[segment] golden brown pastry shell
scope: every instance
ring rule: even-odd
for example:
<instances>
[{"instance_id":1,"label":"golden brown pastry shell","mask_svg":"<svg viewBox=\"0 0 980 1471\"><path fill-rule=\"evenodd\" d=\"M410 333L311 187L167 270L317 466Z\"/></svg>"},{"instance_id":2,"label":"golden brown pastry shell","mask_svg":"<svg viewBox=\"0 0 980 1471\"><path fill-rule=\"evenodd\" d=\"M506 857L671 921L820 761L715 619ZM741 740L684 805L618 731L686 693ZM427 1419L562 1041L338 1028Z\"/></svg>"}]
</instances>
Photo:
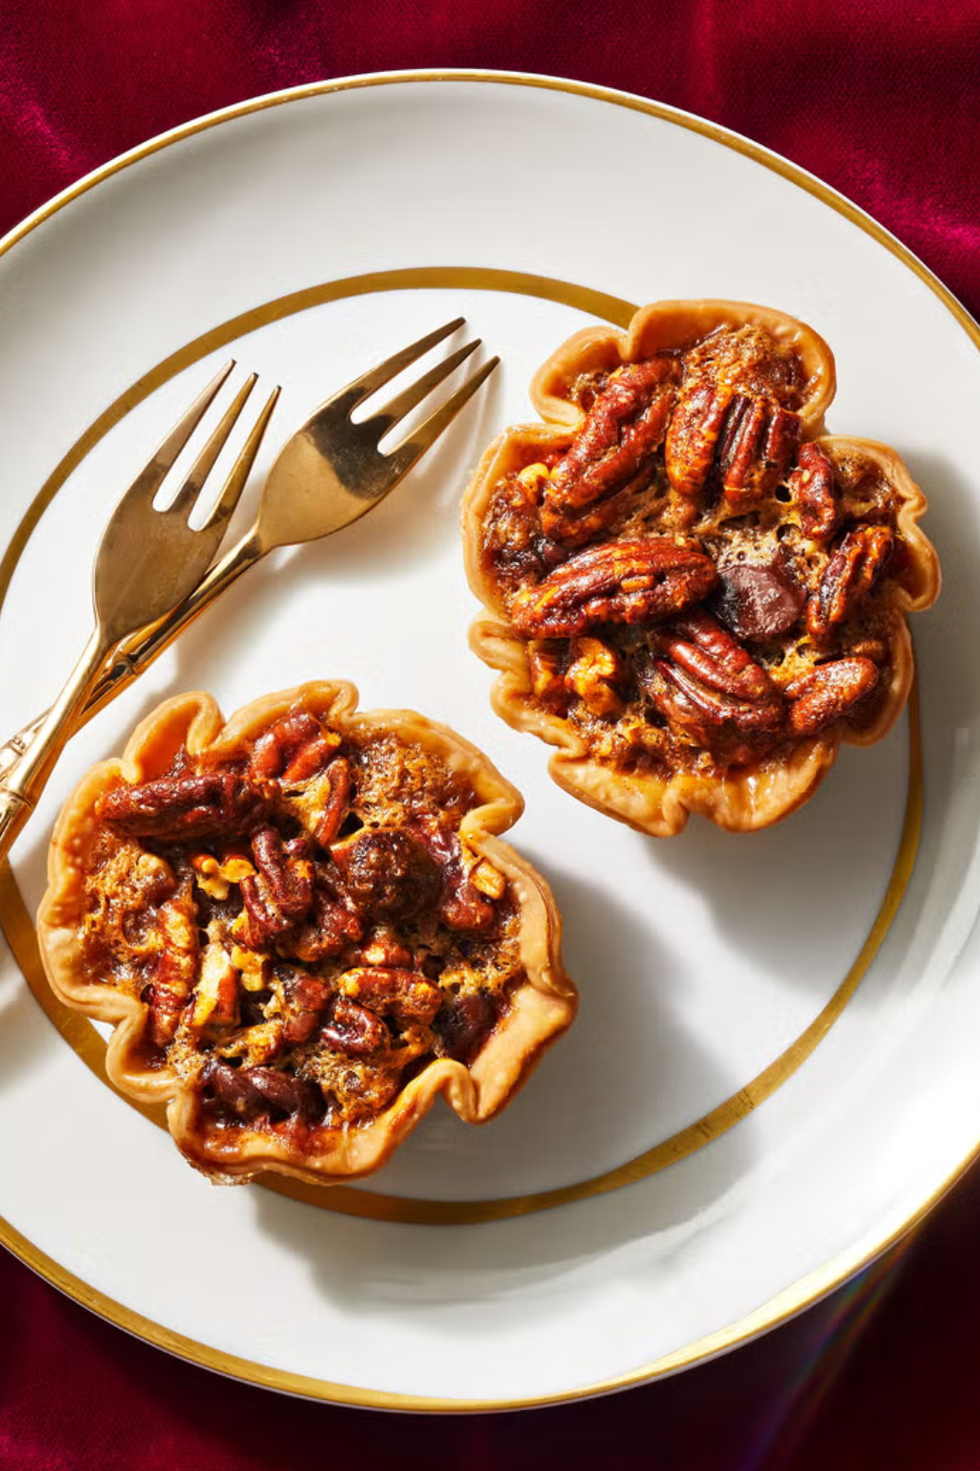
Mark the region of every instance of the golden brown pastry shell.
<instances>
[{"instance_id":1,"label":"golden brown pastry shell","mask_svg":"<svg viewBox=\"0 0 980 1471\"><path fill-rule=\"evenodd\" d=\"M587 804L653 836L674 836L683 829L691 813L699 813L726 830L744 832L764 828L793 812L813 793L835 761L840 742L869 746L887 733L905 705L914 675L914 654L905 619L898 620L891 650L891 679L874 724L860 730L841 721L758 763L709 777L684 770L665 778L654 773L620 773L590 757L585 742L569 720L545 711L532 701L527 641L515 633L507 618L506 604L482 557L482 527L495 487L503 477L538 460L550 450L565 449L586 420L583 411L567 397L570 385L583 374L639 361L660 351L690 347L720 325L758 324L799 353L808 383L799 411L805 440L815 439L833 455L859 454L877 463L895 487L901 501L896 525L909 551L909 567L895 602L903 613L924 610L935 601L941 585L936 552L917 524L927 507L926 498L893 448L868 439L819 434L836 388L834 357L828 345L809 327L781 312L747 303L705 300L655 303L639 309L625 332L597 326L581 330L560 346L533 376L529 396L545 422L510 427L488 446L463 497L462 518L465 568L471 588L494 619L478 618L470 628L470 646L487 665L501 672L490 693L493 708L512 728L532 733L558 749L547 769L557 784Z\"/></svg>"},{"instance_id":2,"label":"golden brown pastry shell","mask_svg":"<svg viewBox=\"0 0 980 1471\"><path fill-rule=\"evenodd\" d=\"M657 352L688 349L719 327L759 326L765 329L781 346L796 350L806 375L806 391L799 409L805 438L812 438L822 426L824 413L834 397L836 385L834 357L828 345L815 331L784 312L750 303L702 299L657 302L638 309L625 332L599 326L582 329L564 342L534 375L529 389L532 405L546 421L577 431L585 420L584 412L567 397L570 384L581 374L603 369L609 372L625 364L654 356Z\"/></svg>"},{"instance_id":3,"label":"golden brown pastry shell","mask_svg":"<svg viewBox=\"0 0 980 1471\"><path fill-rule=\"evenodd\" d=\"M167 1124L180 1149L193 1164L220 1182L272 1171L323 1184L365 1175L379 1168L423 1117L440 1093L466 1123L483 1123L500 1111L523 1083L547 1046L572 1023L578 995L560 960L561 920L548 886L527 861L497 836L511 827L524 809L521 796L476 748L453 731L412 711L357 712L358 692L350 682L314 682L250 702L226 722L209 694L189 693L166 701L138 725L120 758L104 761L86 775L62 810L49 847L48 886L37 916L40 951L52 990L68 1007L114 1026L106 1057L107 1074L118 1089L140 1101L167 1103ZM193 756L229 756L299 704L343 735L386 731L433 752L469 781L479 801L461 820L460 835L473 851L489 859L507 878L520 913L519 944L527 979L510 997L511 1005L469 1067L450 1059L436 1059L409 1081L386 1110L364 1125L318 1130L323 1145L315 1155L295 1150L287 1141L244 1123L222 1129L202 1127L198 1099L170 1067L149 1070L139 1055L148 1015L148 1006L88 973L77 939L87 859L96 830L94 807L101 794L119 781L138 782L164 774L182 746Z\"/></svg>"}]
</instances>

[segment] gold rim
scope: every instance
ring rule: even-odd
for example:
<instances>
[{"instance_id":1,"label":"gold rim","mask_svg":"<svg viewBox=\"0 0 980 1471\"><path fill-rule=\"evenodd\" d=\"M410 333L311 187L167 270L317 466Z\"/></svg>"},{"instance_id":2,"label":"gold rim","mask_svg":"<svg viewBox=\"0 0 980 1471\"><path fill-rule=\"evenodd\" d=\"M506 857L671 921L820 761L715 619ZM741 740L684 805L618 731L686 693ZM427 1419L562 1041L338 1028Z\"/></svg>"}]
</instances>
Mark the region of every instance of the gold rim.
<instances>
[{"instance_id":1,"label":"gold rim","mask_svg":"<svg viewBox=\"0 0 980 1471\"><path fill-rule=\"evenodd\" d=\"M295 1179L271 1175L256 1182L258 1186L323 1210L388 1223L435 1226L485 1224L556 1208L632 1185L678 1162L727 1132L775 1092L798 1070L840 1017L873 960L899 908L914 867L922 818L921 744L916 683L909 697L909 769L906 808L898 851L882 904L857 958L833 995L803 1033L757 1076L705 1116L623 1164L570 1186L519 1196L467 1201L448 1201L396 1196L359 1187L311 1185ZM31 992L62 1037L88 1069L128 1105L166 1132L166 1105L142 1102L121 1091L106 1075L106 1041L90 1021L61 1003L51 990L43 969L34 926L9 863L0 864L0 926Z\"/></svg>"},{"instance_id":2,"label":"gold rim","mask_svg":"<svg viewBox=\"0 0 980 1471\"><path fill-rule=\"evenodd\" d=\"M108 1298L59 1266L0 1218L0 1241L42 1276L113 1323L194 1362L269 1387L338 1402L376 1407L449 1411L514 1408L567 1401L633 1385L691 1365L741 1343L810 1305L886 1250L918 1223L975 1158L980 1145L944 1179L914 1214L892 1225L876 1243L842 1254L772 1298L756 1312L683 1349L611 1379L550 1396L484 1401L432 1398L362 1390L274 1370L224 1354L169 1331ZM120 170L168 146L230 120L303 98L372 86L426 82L468 82L531 87L562 92L626 108L696 132L751 159L792 182L852 222L892 253L935 294L979 349L980 328L941 282L883 227L835 191L786 160L718 126L661 104L609 89L552 78L506 73L440 70L373 74L283 90L233 106L171 130L104 165L38 210L0 242L1 256L70 202Z\"/></svg>"},{"instance_id":3,"label":"gold rim","mask_svg":"<svg viewBox=\"0 0 980 1471\"><path fill-rule=\"evenodd\" d=\"M908 704L911 727L909 772L902 836L881 907L854 964L815 1020L764 1070L703 1117L615 1168L569 1186L512 1197L459 1201L408 1198L340 1184L329 1189L270 1174L257 1183L262 1187L331 1212L401 1224L452 1225L484 1224L555 1208L631 1185L674 1164L726 1132L783 1085L806 1060L844 1010L879 948L903 895L914 864L921 816L921 771L917 700ZM433 288L502 291L552 300L626 328L638 308L633 303L553 278L494 269L426 267L371 273L309 287L260 304L197 337L146 372L114 401L66 454L30 504L0 565L0 611L19 556L38 520L76 466L125 415L173 376L258 328L326 303L384 291ZM0 869L0 925L33 994L61 1034L100 1080L159 1127L167 1129L165 1107L141 1104L113 1086L105 1070L106 1043L91 1022L67 1008L54 996L44 976L33 925L11 869Z\"/></svg>"}]
</instances>

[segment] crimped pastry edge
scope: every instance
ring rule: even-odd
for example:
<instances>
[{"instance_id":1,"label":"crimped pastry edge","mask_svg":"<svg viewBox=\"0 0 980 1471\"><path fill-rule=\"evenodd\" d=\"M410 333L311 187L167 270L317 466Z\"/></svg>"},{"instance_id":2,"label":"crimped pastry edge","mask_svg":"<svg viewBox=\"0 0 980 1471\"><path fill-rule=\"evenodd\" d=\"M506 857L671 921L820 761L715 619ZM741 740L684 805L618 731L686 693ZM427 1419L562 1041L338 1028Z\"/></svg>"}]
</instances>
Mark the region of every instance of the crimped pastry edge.
<instances>
[{"instance_id":1,"label":"crimped pastry edge","mask_svg":"<svg viewBox=\"0 0 980 1471\"><path fill-rule=\"evenodd\" d=\"M553 352L531 380L530 397L533 405L545 421L563 425L576 433L584 421L584 412L565 397L561 390L582 373L599 368L611 369L652 356L659 351L691 348L718 327L752 325L763 326L780 345L795 347L807 373L807 394L799 410L806 438L818 433L836 390L835 359L829 346L812 328L780 310L743 302L703 299L654 302L637 310L626 330L590 326L574 334Z\"/></svg>"},{"instance_id":2,"label":"crimped pastry edge","mask_svg":"<svg viewBox=\"0 0 980 1471\"><path fill-rule=\"evenodd\" d=\"M358 691L347 681L317 681L251 701L224 722L215 700L203 691L172 697L139 722L121 757L102 762L84 777L60 813L48 853L48 887L36 916L40 951L51 989L69 1008L114 1026L106 1054L107 1075L121 1091L141 1101L167 1102L167 1122L177 1145L193 1165L219 1182L245 1180L267 1170L322 1184L353 1179L379 1169L441 1094L465 1122L483 1123L500 1111L526 1080L545 1049L573 1022L578 994L561 960L561 919L547 883L499 834L510 828L524 810L522 797L477 748L449 728L409 710L357 712ZM528 980L512 994L510 1010L469 1067L447 1058L432 1062L403 1088L391 1105L368 1124L331 1130L324 1150L312 1157L257 1129L237 1125L220 1147L197 1130L200 1110L193 1092L168 1068L153 1071L139 1065L137 1051L149 1012L145 1003L85 976L76 937L86 857L96 828L94 807L99 795L118 779L139 781L164 771L182 744L192 755L228 753L298 704L326 718L336 730L389 730L436 753L469 779L481 804L464 815L459 832L469 846L500 869L511 883L521 916L519 943Z\"/></svg>"},{"instance_id":3,"label":"crimped pastry edge","mask_svg":"<svg viewBox=\"0 0 980 1471\"><path fill-rule=\"evenodd\" d=\"M531 687L525 641L514 635L509 625L498 621L478 619L470 629L470 645L486 664L501 671L491 690L491 703L496 713L514 729L531 733L560 749L549 759L548 772L558 785L590 806L642 832L662 838L680 834L692 813L699 813L730 832L746 832L761 829L790 814L812 794L835 761L840 738L811 737L796 744L791 758L731 771L722 778L705 778L689 772L676 772L668 781L651 773L619 773L589 757L587 747L568 720L531 707L527 700Z\"/></svg>"},{"instance_id":4,"label":"crimped pastry edge","mask_svg":"<svg viewBox=\"0 0 980 1471\"><path fill-rule=\"evenodd\" d=\"M927 499L894 449L872 439L818 434L836 389L834 357L827 343L811 328L782 312L748 303L706 300L655 302L637 310L625 331L596 326L575 333L555 350L531 379L530 398L545 422L512 426L499 434L486 449L465 492L462 505L464 564L471 589L495 620L478 617L470 627L469 644L486 665L501 671L490 692L493 709L514 729L532 733L560 750L549 760L549 773L559 786L592 807L658 838L680 833L696 811L730 832L762 830L796 810L815 790L834 763L840 743L868 746L885 736L904 708L914 676L914 655L906 621L899 623L892 649L892 679L877 721L862 732L839 724L797 743L789 760L738 769L718 779L681 772L666 780L651 774L624 774L593 760L568 720L528 706L531 683L526 641L512 630L500 592L484 567L481 553L483 520L497 482L511 470L530 463L533 452L566 447L584 422L584 412L560 394L578 375L596 368L614 368L664 349L692 345L717 326L755 322L800 350L812 389L801 412L805 436L832 450L857 452L877 461L903 497L897 517L898 530L913 553L914 587L901 592L899 603L905 613L924 610L938 598L941 580L936 552L917 524L928 507Z\"/></svg>"}]
</instances>

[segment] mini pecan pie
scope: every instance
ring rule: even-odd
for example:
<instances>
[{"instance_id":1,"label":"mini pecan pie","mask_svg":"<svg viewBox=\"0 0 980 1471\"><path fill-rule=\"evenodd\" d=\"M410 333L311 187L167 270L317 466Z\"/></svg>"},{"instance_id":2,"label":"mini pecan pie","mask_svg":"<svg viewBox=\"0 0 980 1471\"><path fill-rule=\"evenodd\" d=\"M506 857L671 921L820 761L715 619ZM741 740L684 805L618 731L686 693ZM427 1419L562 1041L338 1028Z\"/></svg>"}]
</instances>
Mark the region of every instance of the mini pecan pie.
<instances>
[{"instance_id":1,"label":"mini pecan pie","mask_svg":"<svg viewBox=\"0 0 980 1471\"><path fill-rule=\"evenodd\" d=\"M868 745L887 732L907 699L914 669L906 614L929 607L939 591L938 559L917 524L927 502L894 451L872 441L820 435L835 384L833 354L812 330L780 312L737 302L662 302L639 310L626 333L594 327L576 334L550 357L532 380L531 399L545 423L508 429L487 449L464 500L464 539L469 584L495 618L476 622L470 640L483 661L501 671L492 700L502 718L560 748L549 766L555 781L586 802L654 835L675 835L695 811L734 831L765 827L806 800L832 764L841 741Z\"/></svg>"},{"instance_id":2,"label":"mini pecan pie","mask_svg":"<svg viewBox=\"0 0 980 1471\"><path fill-rule=\"evenodd\" d=\"M452 732L410 712L356 713L357 691L347 683L315 683L247 705L225 725L211 697L196 693L168 701L139 725L121 760L106 761L85 778L61 814L49 855L49 887L38 914L41 950L52 988L67 1005L115 1025L106 1065L115 1084L138 1099L167 1099L169 1129L189 1161L216 1179L243 1178L268 1169L320 1182L366 1174L380 1166L441 1093L463 1119L479 1123L502 1109L547 1045L573 1020L577 995L560 962L560 921L548 888L532 868L498 837L522 812L522 799L479 752Z\"/></svg>"}]
</instances>

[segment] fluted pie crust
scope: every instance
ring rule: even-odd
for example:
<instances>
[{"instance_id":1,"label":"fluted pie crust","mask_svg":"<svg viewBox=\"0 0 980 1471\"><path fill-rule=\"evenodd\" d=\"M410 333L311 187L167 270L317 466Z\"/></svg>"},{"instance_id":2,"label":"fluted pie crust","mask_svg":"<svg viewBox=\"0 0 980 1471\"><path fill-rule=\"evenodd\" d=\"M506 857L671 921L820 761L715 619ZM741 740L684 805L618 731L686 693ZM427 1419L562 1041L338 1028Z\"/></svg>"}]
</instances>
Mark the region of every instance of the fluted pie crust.
<instances>
[{"instance_id":1,"label":"fluted pie crust","mask_svg":"<svg viewBox=\"0 0 980 1471\"><path fill-rule=\"evenodd\" d=\"M489 445L463 498L465 568L472 589L491 615L472 624L469 642L482 661L500 672L490 698L504 721L558 748L548 767L555 782L580 800L649 834L674 836L696 811L730 831L758 830L789 814L810 796L834 762L840 743L871 744L886 734L906 702L915 669L906 616L931 605L941 579L936 554L917 524L928 503L894 450L876 442L821 433L836 387L830 347L805 324L770 308L727 301L667 301L639 309L626 332L596 326L577 333L553 353L531 380L530 398L544 422L510 427ZM762 594L790 604L788 611L759 615ZM767 583L739 611L747 574Z\"/></svg>"},{"instance_id":2,"label":"fluted pie crust","mask_svg":"<svg viewBox=\"0 0 980 1471\"><path fill-rule=\"evenodd\" d=\"M67 1006L114 1027L107 1053L107 1074L122 1091L141 1101L166 1101L169 1130L188 1161L217 1181L237 1181L271 1170L320 1184L366 1175L381 1166L441 1094L464 1121L481 1124L505 1107L546 1049L573 1021L578 997L560 955L561 921L548 885L501 837L524 809L520 795L475 747L445 727L409 711L357 712L357 690L346 682L317 682L255 700L225 722L211 696L197 692L168 700L139 724L121 758L103 762L86 776L62 811L49 850L48 887L37 917L41 952L52 989ZM242 820L230 845L194 817L185 837L133 836L129 783L157 799L143 784L171 774L245 773L258 792L227 796L242 811L258 800L261 815ZM267 907L272 893L257 855L269 851L301 887L315 871L326 929ZM202 946L209 950L209 976L222 975L224 1018L202 977ZM264 1094L257 1104L255 1088L238 1082L259 1056ZM343 756L346 802L329 813ZM343 934L319 959L308 959L338 923ZM383 993L392 976L402 990L394 1011L386 1008ZM236 891L250 882L255 921ZM399 1074L397 1048L407 1045L412 1062ZM364 1055L363 1042L384 1036L383 1050ZM193 876L200 870L211 885L209 901ZM395 847L374 852L381 828ZM318 1085L317 1078L338 1079L340 1094ZM192 933L181 925L190 893ZM391 853L405 872L391 881ZM303 1097L291 1113L288 1089ZM354 832L339 831L344 811Z\"/></svg>"}]
</instances>

